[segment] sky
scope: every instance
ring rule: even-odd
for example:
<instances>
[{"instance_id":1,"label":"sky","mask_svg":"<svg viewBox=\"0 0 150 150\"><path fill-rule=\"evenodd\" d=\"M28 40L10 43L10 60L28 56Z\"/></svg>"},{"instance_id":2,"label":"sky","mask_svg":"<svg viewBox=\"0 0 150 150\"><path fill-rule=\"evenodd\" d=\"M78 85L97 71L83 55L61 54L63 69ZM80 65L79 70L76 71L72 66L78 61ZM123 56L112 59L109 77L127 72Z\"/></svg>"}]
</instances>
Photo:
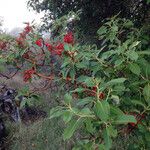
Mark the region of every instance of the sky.
<instances>
[{"instance_id":1,"label":"sky","mask_svg":"<svg viewBox=\"0 0 150 150\"><path fill-rule=\"evenodd\" d=\"M26 4L27 0L0 0L0 17L2 17L4 21L3 26L3 28L7 30L7 31L11 31L13 29L17 27L24 27L23 21L24 22L32 22L35 18L35 22L38 23L40 23L40 19L42 16L42 14L37 14L33 11L29 11Z\"/></svg>"}]
</instances>

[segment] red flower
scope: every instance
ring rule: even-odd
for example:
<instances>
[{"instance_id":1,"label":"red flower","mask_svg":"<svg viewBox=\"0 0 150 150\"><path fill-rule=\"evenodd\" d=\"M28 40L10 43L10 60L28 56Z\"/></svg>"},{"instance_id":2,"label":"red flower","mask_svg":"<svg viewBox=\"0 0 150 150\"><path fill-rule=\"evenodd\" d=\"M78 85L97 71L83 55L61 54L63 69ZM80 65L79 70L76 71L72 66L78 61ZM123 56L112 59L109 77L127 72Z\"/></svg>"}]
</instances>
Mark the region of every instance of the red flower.
<instances>
[{"instance_id":1,"label":"red flower","mask_svg":"<svg viewBox=\"0 0 150 150\"><path fill-rule=\"evenodd\" d=\"M97 91L97 87L95 86L91 89L95 92Z\"/></svg>"},{"instance_id":2,"label":"red flower","mask_svg":"<svg viewBox=\"0 0 150 150\"><path fill-rule=\"evenodd\" d=\"M74 40L72 32L67 33L64 37L64 42L69 44L73 44Z\"/></svg>"},{"instance_id":3,"label":"red flower","mask_svg":"<svg viewBox=\"0 0 150 150\"><path fill-rule=\"evenodd\" d=\"M0 49L2 50L6 48L8 46L6 44L8 43L1 41L0 42Z\"/></svg>"},{"instance_id":4,"label":"red flower","mask_svg":"<svg viewBox=\"0 0 150 150\"><path fill-rule=\"evenodd\" d=\"M34 43L40 47L42 47L42 39L39 39L35 41L36 42Z\"/></svg>"},{"instance_id":5,"label":"red flower","mask_svg":"<svg viewBox=\"0 0 150 150\"><path fill-rule=\"evenodd\" d=\"M30 79L31 79L33 74L35 73L35 69L33 67L32 69L26 70L25 69L23 78L24 82L26 82Z\"/></svg>"},{"instance_id":6,"label":"red flower","mask_svg":"<svg viewBox=\"0 0 150 150\"><path fill-rule=\"evenodd\" d=\"M16 39L16 41L18 45L18 46L23 47L24 47L24 37L23 39L20 35L20 37Z\"/></svg>"},{"instance_id":7,"label":"red flower","mask_svg":"<svg viewBox=\"0 0 150 150\"><path fill-rule=\"evenodd\" d=\"M105 96L104 93L100 92L99 94L99 98L102 99L104 99Z\"/></svg>"},{"instance_id":8,"label":"red flower","mask_svg":"<svg viewBox=\"0 0 150 150\"><path fill-rule=\"evenodd\" d=\"M27 52L23 54L22 57L26 59L29 59L29 53Z\"/></svg>"},{"instance_id":9,"label":"red flower","mask_svg":"<svg viewBox=\"0 0 150 150\"><path fill-rule=\"evenodd\" d=\"M60 43L54 48L56 49L55 52L57 55L61 56L64 49L64 45L61 43Z\"/></svg>"},{"instance_id":10,"label":"red flower","mask_svg":"<svg viewBox=\"0 0 150 150\"><path fill-rule=\"evenodd\" d=\"M32 29L32 28L29 24L28 22L27 25L24 29L25 33L28 34Z\"/></svg>"},{"instance_id":11,"label":"red flower","mask_svg":"<svg viewBox=\"0 0 150 150\"><path fill-rule=\"evenodd\" d=\"M20 32L20 38L25 39L26 37L26 32L24 30L21 34Z\"/></svg>"},{"instance_id":12,"label":"red flower","mask_svg":"<svg viewBox=\"0 0 150 150\"><path fill-rule=\"evenodd\" d=\"M135 123L128 123L133 127L134 127L138 124Z\"/></svg>"},{"instance_id":13,"label":"red flower","mask_svg":"<svg viewBox=\"0 0 150 150\"><path fill-rule=\"evenodd\" d=\"M61 43L59 43L56 47L56 49L64 50L64 45Z\"/></svg>"},{"instance_id":14,"label":"red flower","mask_svg":"<svg viewBox=\"0 0 150 150\"><path fill-rule=\"evenodd\" d=\"M51 44L47 43L45 43L45 44L49 51L52 51L53 48Z\"/></svg>"}]
</instances>

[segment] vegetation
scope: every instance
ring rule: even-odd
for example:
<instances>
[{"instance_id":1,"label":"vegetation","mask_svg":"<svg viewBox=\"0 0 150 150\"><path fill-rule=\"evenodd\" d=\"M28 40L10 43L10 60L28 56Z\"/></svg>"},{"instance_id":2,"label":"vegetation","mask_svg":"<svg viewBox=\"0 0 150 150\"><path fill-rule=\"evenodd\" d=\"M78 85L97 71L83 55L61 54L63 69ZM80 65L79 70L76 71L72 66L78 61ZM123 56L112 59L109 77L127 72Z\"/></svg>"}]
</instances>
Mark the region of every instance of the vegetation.
<instances>
[{"instance_id":1,"label":"vegetation","mask_svg":"<svg viewBox=\"0 0 150 150\"><path fill-rule=\"evenodd\" d=\"M145 23L149 17L149 6L150 8L149 0L121 0L123 1L117 0L86 0L80 0L76 1L72 0L71 1L65 0L40 0L42 1L36 0L28 0L28 6L34 10L38 12L42 12L41 11L45 12L45 16L43 19L44 23L42 27L42 29L50 29L51 25L55 22L54 21L63 16L66 15L72 11L79 14L80 20L75 22L72 22L71 26L74 26L75 28L82 40L87 41L90 43L95 41L98 42L95 37L98 29L102 24L102 21L115 15L119 14L119 17L129 19L134 22L137 26L139 26ZM59 33L59 28L55 31L55 33Z\"/></svg>"},{"instance_id":2,"label":"vegetation","mask_svg":"<svg viewBox=\"0 0 150 150\"><path fill-rule=\"evenodd\" d=\"M43 39L41 34L36 31L33 25L26 23L26 26L17 39L10 39L2 38L0 45L0 56L1 74L4 78L11 79L17 74L21 73L22 79L27 86L20 90L16 99L17 104L20 94L27 98L19 103L20 110L26 107L26 105L37 105L37 100L41 99L38 93L46 93L48 89L58 95L53 97L54 103L50 106L46 103L42 108L48 112L48 116L43 120L39 120L27 128L23 129L21 122L18 133L24 137L22 140L17 134L14 149L19 149L24 147L21 141L27 138L27 145L25 145L25 150L28 146L38 149L58 149L57 141L53 146L49 143L52 139L47 130L55 129L55 123L57 124L60 132L64 129L62 138L65 141L73 138L71 145L67 145L61 141L64 149L83 150L94 150L125 149L138 150L149 149L150 131L150 61L149 57L150 53L150 34L149 36L150 28L145 19L145 14L148 14L149 8L144 13L144 21L142 22L143 17L139 13L131 17L131 13L128 17L127 10L131 11L130 4L127 6L127 1L118 2L114 1L104 2L99 6L97 1L84 1L88 4L86 5L81 1L78 2L74 1L70 2L72 7L68 7L68 1L60 2L62 1L42 1L42 2L30 0L29 3L36 11L45 10L49 10L52 14L54 20L51 28L53 35L50 39ZM80 20L76 27L80 28L79 32L67 25L70 18L72 24L76 20ZM91 35L90 39L90 43L81 38L86 32ZM149 1L139 1L143 3L142 8L149 7ZM15 68L11 71L7 74L4 65ZM26 134L26 131L33 132L30 139ZM73 10L77 11L82 8L82 13L69 12ZM88 25L88 21L92 21L92 15L94 20L93 25ZM105 8L111 8L110 14L107 14ZM128 8L120 12L120 10L124 5ZM95 36L99 42L94 43L93 36ZM43 145L43 141L42 136L47 144ZM99 7L104 5L103 11ZM136 17L136 15L141 19L139 21ZM102 12L98 19L99 12ZM100 19L105 19L102 23ZM53 34L56 30L58 34ZM90 27L93 31L88 30ZM43 101L40 105L44 105ZM35 133L38 129L38 134Z\"/></svg>"}]
</instances>

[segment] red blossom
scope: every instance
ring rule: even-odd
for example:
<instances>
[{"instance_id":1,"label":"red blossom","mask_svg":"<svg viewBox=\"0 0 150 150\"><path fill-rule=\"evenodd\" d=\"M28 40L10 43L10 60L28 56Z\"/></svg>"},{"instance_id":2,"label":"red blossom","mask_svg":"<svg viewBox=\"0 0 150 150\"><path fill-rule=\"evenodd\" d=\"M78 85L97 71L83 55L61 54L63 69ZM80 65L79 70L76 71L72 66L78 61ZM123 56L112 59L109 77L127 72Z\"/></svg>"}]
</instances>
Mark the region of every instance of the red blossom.
<instances>
[{"instance_id":1,"label":"red blossom","mask_svg":"<svg viewBox=\"0 0 150 150\"><path fill-rule=\"evenodd\" d=\"M64 37L64 42L69 44L73 44L74 40L72 32L67 33Z\"/></svg>"},{"instance_id":2,"label":"red blossom","mask_svg":"<svg viewBox=\"0 0 150 150\"><path fill-rule=\"evenodd\" d=\"M59 43L56 47L56 49L59 49L64 50L64 45L61 43Z\"/></svg>"},{"instance_id":3,"label":"red blossom","mask_svg":"<svg viewBox=\"0 0 150 150\"><path fill-rule=\"evenodd\" d=\"M64 49L64 45L62 43L58 43L60 44L56 45L55 50L56 48L55 53L60 56L61 56Z\"/></svg>"},{"instance_id":4,"label":"red blossom","mask_svg":"<svg viewBox=\"0 0 150 150\"><path fill-rule=\"evenodd\" d=\"M24 82L26 82L31 79L33 74L35 73L35 69L33 67L32 69L26 70L24 72L23 78Z\"/></svg>"},{"instance_id":5,"label":"red blossom","mask_svg":"<svg viewBox=\"0 0 150 150\"><path fill-rule=\"evenodd\" d=\"M29 53L27 52L23 54L22 57L26 59L29 59Z\"/></svg>"},{"instance_id":6,"label":"red blossom","mask_svg":"<svg viewBox=\"0 0 150 150\"><path fill-rule=\"evenodd\" d=\"M26 33L23 31L24 32L20 33L20 38L21 38L25 39L26 37Z\"/></svg>"},{"instance_id":7,"label":"red blossom","mask_svg":"<svg viewBox=\"0 0 150 150\"><path fill-rule=\"evenodd\" d=\"M39 39L35 41L36 42L34 43L40 47L42 47L42 39Z\"/></svg>"},{"instance_id":8,"label":"red blossom","mask_svg":"<svg viewBox=\"0 0 150 150\"><path fill-rule=\"evenodd\" d=\"M32 29L32 28L29 24L28 22L27 25L24 29L25 33L28 34Z\"/></svg>"},{"instance_id":9,"label":"red blossom","mask_svg":"<svg viewBox=\"0 0 150 150\"><path fill-rule=\"evenodd\" d=\"M128 123L133 127L134 127L138 124L135 123Z\"/></svg>"},{"instance_id":10,"label":"red blossom","mask_svg":"<svg viewBox=\"0 0 150 150\"><path fill-rule=\"evenodd\" d=\"M0 48L1 50L6 48L7 44L6 46L7 43L3 41L0 41Z\"/></svg>"},{"instance_id":11,"label":"red blossom","mask_svg":"<svg viewBox=\"0 0 150 150\"><path fill-rule=\"evenodd\" d=\"M53 48L51 44L47 43L45 43L45 44L49 51L52 51Z\"/></svg>"},{"instance_id":12,"label":"red blossom","mask_svg":"<svg viewBox=\"0 0 150 150\"><path fill-rule=\"evenodd\" d=\"M102 99L104 99L105 96L103 92L100 92L99 94L99 98Z\"/></svg>"},{"instance_id":13,"label":"red blossom","mask_svg":"<svg viewBox=\"0 0 150 150\"><path fill-rule=\"evenodd\" d=\"M18 46L23 47L24 47L24 38L20 36L20 37L17 38L16 41L18 45Z\"/></svg>"},{"instance_id":14,"label":"red blossom","mask_svg":"<svg viewBox=\"0 0 150 150\"><path fill-rule=\"evenodd\" d=\"M91 89L96 92L97 91L97 87L95 86Z\"/></svg>"},{"instance_id":15,"label":"red blossom","mask_svg":"<svg viewBox=\"0 0 150 150\"><path fill-rule=\"evenodd\" d=\"M90 96L96 96L97 94L96 95L97 89L97 87L95 86L91 88L93 89L91 90L86 90L87 94ZM105 95L103 92L100 92L99 95L99 99L104 99Z\"/></svg>"}]
</instances>

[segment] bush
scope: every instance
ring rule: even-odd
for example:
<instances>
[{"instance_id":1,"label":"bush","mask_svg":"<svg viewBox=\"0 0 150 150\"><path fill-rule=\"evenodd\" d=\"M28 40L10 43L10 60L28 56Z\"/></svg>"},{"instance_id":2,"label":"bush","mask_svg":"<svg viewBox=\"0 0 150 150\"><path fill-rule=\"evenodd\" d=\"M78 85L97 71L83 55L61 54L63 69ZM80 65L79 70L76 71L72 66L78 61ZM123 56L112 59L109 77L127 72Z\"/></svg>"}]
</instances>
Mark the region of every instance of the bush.
<instances>
[{"instance_id":1,"label":"bush","mask_svg":"<svg viewBox=\"0 0 150 150\"><path fill-rule=\"evenodd\" d=\"M133 23L129 20L113 17L106 22L98 31L98 37L101 42L101 48L99 48L95 45L82 45L76 41L73 33L69 32L51 41L46 41L40 36L34 33L34 29L28 24L16 42L16 48L12 53L9 48L7 58L3 54L3 50L1 50L2 56L1 60L8 63L12 61L17 62L13 65L18 68L18 71L22 70L22 67L17 65L26 62L28 69L25 69L23 73L23 78L25 82L32 82L32 78L38 77L44 79L49 83L52 81L62 83L62 87L66 89L66 84L69 91L64 96L64 100L59 101L59 106L51 109L50 114L50 118L58 117L61 116L67 125L63 135L64 140L70 139L77 129L85 131L80 137L80 142L72 149L75 150L85 149L89 150L95 149L106 150L111 149L114 140L120 136L135 135L138 137L138 141L128 147L133 149L146 148L146 149L150 148L149 141L150 129L149 131L150 103L150 80L149 82L150 68L148 42L143 42L146 35L149 41L150 38L142 30L134 27ZM33 92L29 91L28 95ZM45 71L41 70L45 67ZM44 87L39 89L39 90L44 89Z\"/></svg>"}]
</instances>

